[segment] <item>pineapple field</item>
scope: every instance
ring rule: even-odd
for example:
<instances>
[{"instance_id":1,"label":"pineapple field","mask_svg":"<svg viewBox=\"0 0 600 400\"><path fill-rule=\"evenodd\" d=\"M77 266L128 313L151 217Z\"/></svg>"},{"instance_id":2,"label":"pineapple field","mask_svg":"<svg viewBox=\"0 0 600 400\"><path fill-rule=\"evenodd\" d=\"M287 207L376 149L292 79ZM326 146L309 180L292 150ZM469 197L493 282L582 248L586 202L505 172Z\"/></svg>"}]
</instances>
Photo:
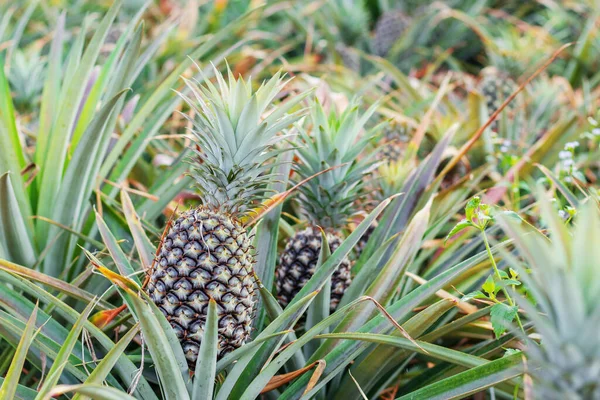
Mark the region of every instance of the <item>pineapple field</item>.
<instances>
[{"instance_id":1,"label":"pineapple field","mask_svg":"<svg viewBox=\"0 0 600 400\"><path fill-rule=\"evenodd\" d=\"M447 0L0 0L0 400L96 399L185 400L414 400L447 399L600 400L600 3L596 0Z\"/></svg>"}]
</instances>

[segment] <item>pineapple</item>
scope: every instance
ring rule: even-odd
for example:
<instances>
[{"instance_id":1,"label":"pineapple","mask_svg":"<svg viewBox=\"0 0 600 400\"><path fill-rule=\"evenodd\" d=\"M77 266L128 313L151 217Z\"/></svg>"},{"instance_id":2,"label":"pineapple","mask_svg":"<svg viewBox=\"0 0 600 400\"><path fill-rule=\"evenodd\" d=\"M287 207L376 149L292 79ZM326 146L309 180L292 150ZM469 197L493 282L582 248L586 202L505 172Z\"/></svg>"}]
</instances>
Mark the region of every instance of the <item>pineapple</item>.
<instances>
[{"instance_id":1,"label":"pineapple","mask_svg":"<svg viewBox=\"0 0 600 400\"><path fill-rule=\"evenodd\" d=\"M378 159L389 161L398 161L404 153L406 147L409 140L408 129L405 125L395 125L384 128L384 134L382 142L381 150L378 154Z\"/></svg>"},{"instance_id":2,"label":"pineapple","mask_svg":"<svg viewBox=\"0 0 600 400\"><path fill-rule=\"evenodd\" d=\"M485 100L489 115L496 111L503 102L516 90L517 86L514 80L509 77L508 74L502 72L494 67L487 67L482 70L482 78L479 84L478 90L483 96ZM499 125L499 116L494 122L493 120L491 127L493 131L497 132ZM505 110L514 110L515 107L514 102L509 104Z\"/></svg>"},{"instance_id":3,"label":"pineapple","mask_svg":"<svg viewBox=\"0 0 600 400\"><path fill-rule=\"evenodd\" d=\"M315 270L322 244L321 231L316 227L310 226L295 234L288 242L282 254L276 276L278 299L283 306L287 305L304 285L312 276ZM346 289L351 284L350 267L350 260L346 258L332 276L330 312L335 310ZM343 241L337 232L328 229L326 236L331 252L335 251Z\"/></svg>"},{"instance_id":4,"label":"pineapple","mask_svg":"<svg viewBox=\"0 0 600 400\"><path fill-rule=\"evenodd\" d=\"M13 93L13 101L16 109L23 113L29 113L37 108L44 83L43 77L45 73L46 67L45 63L39 53L33 49L30 51L15 51L8 77Z\"/></svg>"},{"instance_id":5,"label":"pineapple","mask_svg":"<svg viewBox=\"0 0 600 400\"><path fill-rule=\"evenodd\" d=\"M276 272L276 285L279 302L286 307L313 274L316 266L321 248L321 234L316 224L325 230L330 249L334 251L342 241L341 231L353 211L353 204L362 189L364 176L374 164L372 154L356 159L372 137L368 134L359 137L365 124L374 111L374 106L361 116L356 102L352 103L338 116L334 111L328 116L320 103L316 102L311 111L312 131L310 137L306 132L301 130L301 136L306 146L297 151L302 164L295 168L299 179L304 179L330 167L344 165L316 177L300 188L299 201L308 220L311 225L290 238L281 256ZM332 277L331 288L331 311L335 310L344 292L351 282L350 273L350 261L346 257Z\"/></svg>"},{"instance_id":6,"label":"pineapple","mask_svg":"<svg viewBox=\"0 0 600 400\"><path fill-rule=\"evenodd\" d=\"M189 118L192 123L197 146L197 156L193 161L192 175L197 182L202 200L202 206L183 213L169 228L158 254L157 262L149 277L148 293L167 318L180 340L190 368L194 369L203 333L209 299L214 299L218 305L219 331L219 358L244 344L250 337L252 319L257 304L253 267L255 259L251 236L241 221L247 215L252 204L264 197L266 184L273 180L270 161L278 150L272 147L286 137L277 134L301 116L302 110L287 115L288 110L302 100L304 95L288 100L278 108L269 107L274 98L287 83L278 73L254 92L250 83L236 77L229 71L228 82L216 71L219 89L209 82L203 88L194 81L185 80L194 100L181 95L196 114L196 119ZM266 112L271 112L266 118L260 118Z\"/></svg>"},{"instance_id":7,"label":"pineapple","mask_svg":"<svg viewBox=\"0 0 600 400\"><path fill-rule=\"evenodd\" d=\"M375 54L381 57L385 57L410 24L410 20L408 16L399 10L392 10L382 14L377 21L374 31L374 36L372 40L372 47Z\"/></svg>"}]
</instances>

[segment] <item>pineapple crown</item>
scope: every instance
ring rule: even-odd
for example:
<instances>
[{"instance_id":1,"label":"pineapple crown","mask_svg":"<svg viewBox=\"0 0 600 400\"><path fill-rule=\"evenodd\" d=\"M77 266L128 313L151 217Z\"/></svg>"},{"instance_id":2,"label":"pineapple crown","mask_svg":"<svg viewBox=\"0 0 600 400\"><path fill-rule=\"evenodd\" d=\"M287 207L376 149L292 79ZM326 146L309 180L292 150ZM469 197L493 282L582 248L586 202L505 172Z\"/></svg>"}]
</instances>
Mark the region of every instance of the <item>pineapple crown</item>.
<instances>
[{"instance_id":1,"label":"pineapple crown","mask_svg":"<svg viewBox=\"0 0 600 400\"><path fill-rule=\"evenodd\" d=\"M358 101L354 100L340 115L333 110L328 115L317 99L310 112L312 130L309 134L306 130L299 128L301 141L306 145L296 150L301 163L294 167L301 180L331 167L335 168L312 179L299 188L301 205L311 221L327 228L340 227L352 213L352 205L359 195L364 184L363 177L375 167L374 152L363 153L364 148L369 148L368 143L376 134L380 125L363 133L365 125L379 104L372 105L362 116L359 110Z\"/></svg>"},{"instance_id":2,"label":"pineapple crown","mask_svg":"<svg viewBox=\"0 0 600 400\"><path fill-rule=\"evenodd\" d=\"M304 114L304 108L288 114L309 92L294 96L277 106L272 105L276 96L289 81L279 72L254 91L250 79L246 82L241 77L235 78L228 66L227 80L213 66L218 87L209 81L198 68L204 80L204 86L194 79L190 80L183 78L193 98L180 94L195 113L195 118L185 116L193 125L192 131L197 144L190 174L196 181L205 206L236 214L244 214L254 202L264 199L268 192L265 186L276 178L271 172L273 164L272 160L276 155L289 149L276 148L276 144L286 139L289 135L278 135Z\"/></svg>"},{"instance_id":3,"label":"pineapple crown","mask_svg":"<svg viewBox=\"0 0 600 400\"><path fill-rule=\"evenodd\" d=\"M509 265L517 271L527 290L528 299L522 297L519 303L541 337L541 344L525 336L528 368L534 380L536 399L586 399L599 398L598 376L600 365L600 336L597 331L600 321L600 307L598 300L600 293L600 283L597 278L600 271L600 246L600 208L591 198L579 207L574 226L567 225L548 201L540 197L543 217L551 233L550 240L536 231L527 230L524 223L518 223L506 217L500 221L530 270L525 269L521 260L514 257L508 257ZM540 190L539 196L546 195Z\"/></svg>"},{"instance_id":4,"label":"pineapple crown","mask_svg":"<svg viewBox=\"0 0 600 400\"><path fill-rule=\"evenodd\" d=\"M355 46L360 44L360 41L365 39L365 32L369 32L369 16L367 11L361 3L353 0L339 0L326 3L330 12L329 16L338 29L338 34L343 43L349 46Z\"/></svg>"}]
</instances>

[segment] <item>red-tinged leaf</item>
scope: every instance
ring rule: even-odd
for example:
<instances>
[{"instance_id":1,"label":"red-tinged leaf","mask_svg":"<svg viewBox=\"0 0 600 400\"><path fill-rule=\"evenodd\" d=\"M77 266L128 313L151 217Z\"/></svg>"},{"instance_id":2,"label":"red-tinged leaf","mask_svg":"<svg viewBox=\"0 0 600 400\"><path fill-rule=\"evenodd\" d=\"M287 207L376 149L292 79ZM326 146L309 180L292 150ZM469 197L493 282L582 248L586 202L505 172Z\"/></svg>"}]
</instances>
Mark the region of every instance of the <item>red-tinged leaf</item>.
<instances>
[{"instance_id":1,"label":"red-tinged leaf","mask_svg":"<svg viewBox=\"0 0 600 400\"><path fill-rule=\"evenodd\" d=\"M109 310L104 310L97 313L92 316L89 321L99 328L102 329L115 319L127 306L125 304L117 308Z\"/></svg>"}]
</instances>

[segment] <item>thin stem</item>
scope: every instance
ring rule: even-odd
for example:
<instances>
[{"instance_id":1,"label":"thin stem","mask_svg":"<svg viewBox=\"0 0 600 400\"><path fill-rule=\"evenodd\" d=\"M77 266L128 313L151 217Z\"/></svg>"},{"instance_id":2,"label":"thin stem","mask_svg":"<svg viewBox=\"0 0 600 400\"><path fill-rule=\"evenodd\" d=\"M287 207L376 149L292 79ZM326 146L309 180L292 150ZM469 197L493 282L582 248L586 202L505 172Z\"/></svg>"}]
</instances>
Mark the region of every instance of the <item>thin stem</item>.
<instances>
[{"instance_id":1,"label":"thin stem","mask_svg":"<svg viewBox=\"0 0 600 400\"><path fill-rule=\"evenodd\" d=\"M496 276L502 283L502 278L494 258L488 241L487 236L484 229L481 230L483 239L488 255L493 267ZM502 286L502 291L511 307L514 307L515 304L506 289ZM525 332L521 321L518 312L517 308L516 319L518 324L522 331Z\"/></svg>"}]
</instances>

